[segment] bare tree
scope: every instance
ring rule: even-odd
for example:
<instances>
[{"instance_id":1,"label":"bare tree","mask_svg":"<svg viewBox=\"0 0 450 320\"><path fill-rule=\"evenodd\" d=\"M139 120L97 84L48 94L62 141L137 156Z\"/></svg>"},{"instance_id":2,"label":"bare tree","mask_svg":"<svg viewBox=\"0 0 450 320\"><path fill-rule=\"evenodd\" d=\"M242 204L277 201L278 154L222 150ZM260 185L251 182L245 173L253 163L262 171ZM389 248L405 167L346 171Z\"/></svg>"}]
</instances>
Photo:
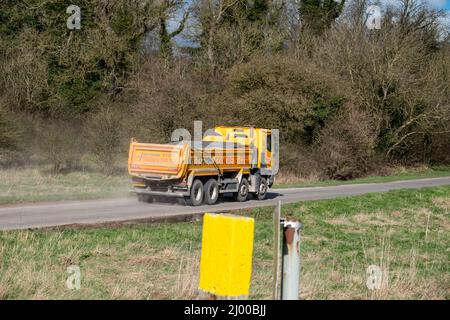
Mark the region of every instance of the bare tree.
<instances>
[{"instance_id":1,"label":"bare tree","mask_svg":"<svg viewBox=\"0 0 450 320\"><path fill-rule=\"evenodd\" d=\"M181 10L185 4L185 0L162 0L159 10L159 24L160 46L160 52L163 57L167 59L172 59L172 39L181 33L184 29L189 16L189 9L186 9L179 23L179 26L173 31L169 32L167 28L167 24L169 19L173 18L177 11Z\"/></svg>"}]
</instances>

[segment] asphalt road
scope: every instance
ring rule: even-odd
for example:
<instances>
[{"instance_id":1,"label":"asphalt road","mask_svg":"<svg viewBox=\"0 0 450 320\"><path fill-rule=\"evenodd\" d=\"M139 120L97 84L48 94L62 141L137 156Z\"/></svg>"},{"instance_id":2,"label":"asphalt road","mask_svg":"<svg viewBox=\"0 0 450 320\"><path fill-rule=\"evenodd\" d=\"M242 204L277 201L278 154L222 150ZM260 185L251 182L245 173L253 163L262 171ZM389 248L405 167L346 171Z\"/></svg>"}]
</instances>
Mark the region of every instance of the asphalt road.
<instances>
[{"instance_id":1,"label":"asphalt road","mask_svg":"<svg viewBox=\"0 0 450 320\"><path fill-rule=\"evenodd\" d=\"M283 203L289 203L310 200L326 199L377 192L383 192L396 189L411 188L418 188L445 185L450 185L450 176L440 178L434 178L383 183L361 184L321 187L278 189L272 189L264 201L253 200L241 203L232 202L226 199L222 202L212 206L207 205L196 207L186 206L180 201L176 203L154 203L150 204L138 202L135 197L131 197L116 199L74 201L0 206L0 230L21 229L49 227L77 224L91 224L114 223L138 221L148 221L183 220L207 212L221 212L239 209L275 205L279 200Z\"/></svg>"}]
</instances>

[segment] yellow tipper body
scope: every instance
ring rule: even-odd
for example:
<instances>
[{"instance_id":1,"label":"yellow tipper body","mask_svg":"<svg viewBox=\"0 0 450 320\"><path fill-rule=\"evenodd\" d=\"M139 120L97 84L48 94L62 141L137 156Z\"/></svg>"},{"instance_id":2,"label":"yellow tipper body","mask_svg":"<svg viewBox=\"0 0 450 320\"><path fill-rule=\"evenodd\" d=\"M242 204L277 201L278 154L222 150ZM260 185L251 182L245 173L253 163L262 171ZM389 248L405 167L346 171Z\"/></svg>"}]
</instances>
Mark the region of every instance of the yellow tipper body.
<instances>
[{"instance_id":1,"label":"yellow tipper body","mask_svg":"<svg viewBox=\"0 0 450 320\"><path fill-rule=\"evenodd\" d=\"M235 201L246 201L251 196L255 196L259 200L264 200L274 182L274 178L278 170L279 131L275 129L244 127L218 126L213 129L207 129L200 138L200 132L194 135L197 140L192 140L188 132L183 131L184 136L175 134L172 142L165 144L144 143L131 139L128 161L128 171L131 176L133 186L131 191L137 194L138 200L142 202L151 202L158 201L165 197L173 197L184 198L189 205L198 206L205 203L211 205L217 203L222 194L232 195Z\"/></svg>"},{"instance_id":2,"label":"yellow tipper body","mask_svg":"<svg viewBox=\"0 0 450 320\"><path fill-rule=\"evenodd\" d=\"M173 178L181 178L185 173L188 165L187 160L190 151L188 149L186 145L150 144L132 142L130 148L128 166L128 170L130 174L141 173L151 173L157 175L163 175L170 176Z\"/></svg>"},{"instance_id":3,"label":"yellow tipper body","mask_svg":"<svg viewBox=\"0 0 450 320\"><path fill-rule=\"evenodd\" d=\"M267 168L271 169L271 152L267 150L267 136L271 134L269 129L254 129L254 136L250 137L250 128L230 127L215 127L215 135L206 135L202 140L205 145L203 151L198 154L201 158L204 152L210 154L216 163L207 164L201 160L197 161L193 160L195 156L194 152L188 145L160 144L155 144L139 143L135 141L131 142L130 147L128 163L128 171L131 176L146 176L159 177L163 179L176 179L185 178L194 170L216 170L219 168L225 172L230 171L249 170L253 161L259 169L261 166L261 160L263 155L267 163ZM252 156L250 148L251 142L258 148L258 154ZM228 146L221 143L231 143L233 146Z\"/></svg>"},{"instance_id":4,"label":"yellow tipper body","mask_svg":"<svg viewBox=\"0 0 450 320\"><path fill-rule=\"evenodd\" d=\"M204 214L203 224L202 247L200 267L200 281L199 288L206 292L220 296L229 297L247 296L249 292L251 273L254 230L254 219L240 216L211 214Z\"/></svg>"}]
</instances>

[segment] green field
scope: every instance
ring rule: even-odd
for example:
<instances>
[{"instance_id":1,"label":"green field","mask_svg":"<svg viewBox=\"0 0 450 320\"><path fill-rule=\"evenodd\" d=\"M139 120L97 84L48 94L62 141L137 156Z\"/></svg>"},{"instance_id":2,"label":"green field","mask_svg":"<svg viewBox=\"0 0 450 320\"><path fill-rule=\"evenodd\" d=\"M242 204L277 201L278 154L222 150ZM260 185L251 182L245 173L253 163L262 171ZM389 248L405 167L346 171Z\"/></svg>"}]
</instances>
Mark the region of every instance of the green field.
<instances>
[{"instance_id":1,"label":"green field","mask_svg":"<svg viewBox=\"0 0 450 320\"><path fill-rule=\"evenodd\" d=\"M0 205L5 204L47 201L74 200L95 199L117 197L125 197L129 195L128 191L131 185L129 176L126 173L109 176L97 172L87 171L82 171L72 172L65 174L50 174L41 168L14 168L0 170ZM298 181L294 183L276 183L274 188L295 187L326 186L355 183L369 183L437 177L442 176L450 176L450 167L436 167L432 168L424 167L418 168L398 168L392 171L392 175L361 178L347 181L326 180L322 181Z\"/></svg>"},{"instance_id":2,"label":"green field","mask_svg":"<svg viewBox=\"0 0 450 320\"><path fill-rule=\"evenodd\" d=\"M450 186L417 190L402 190L332 200L312 201L283 206L283 214L297 217L303 222L301 250L301 299L450 299ZM198 298L197 292L201 241L201 221L169 224L146 224L82 229L78 228L0 232L0 299L52 299L56 298L79 299L169 299ZM255 218L255 236L250 299L268 299L271 295L272 259L272 207L239 212ZM366 288L366 268L373 264L380 266L384 275L381 289L373 292ZM65 287L66 269L71 264L80 265L82 278L80 290L69 290Z\"/></svg>"}]
</instances>

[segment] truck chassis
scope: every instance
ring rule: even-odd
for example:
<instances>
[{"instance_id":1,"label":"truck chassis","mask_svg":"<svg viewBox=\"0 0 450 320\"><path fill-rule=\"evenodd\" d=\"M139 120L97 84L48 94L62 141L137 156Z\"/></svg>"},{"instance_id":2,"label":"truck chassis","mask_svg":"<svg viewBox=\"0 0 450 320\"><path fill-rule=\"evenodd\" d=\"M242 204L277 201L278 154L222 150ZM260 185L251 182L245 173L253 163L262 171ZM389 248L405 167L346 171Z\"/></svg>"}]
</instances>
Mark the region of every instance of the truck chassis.
<instances>
[{"instance_id":1,"label":"truck chassis","mask_svg":"<svg viewBox=\"0 0 450 320\"><path fill-rule=\"evenodd\" d=\"M230 171L220 174L216 171L208 170L197 170L190 173L186 182L182 179L172 180L162 180L157 177L133 177L133 187L132 192L137 194L139 201L146 202L151 202L157 198L164 197L172 197L185 198L191 205L196 206L203 204L211 205L216 204L222 194L232 193L235 201L241 202L246 201L251 195L255 199L264 200L273 184L274 179L273 175L268 174L262 175L259 170L253 173L249 170L241 170L237 172Z\"/></svg>"}]
</instances>

